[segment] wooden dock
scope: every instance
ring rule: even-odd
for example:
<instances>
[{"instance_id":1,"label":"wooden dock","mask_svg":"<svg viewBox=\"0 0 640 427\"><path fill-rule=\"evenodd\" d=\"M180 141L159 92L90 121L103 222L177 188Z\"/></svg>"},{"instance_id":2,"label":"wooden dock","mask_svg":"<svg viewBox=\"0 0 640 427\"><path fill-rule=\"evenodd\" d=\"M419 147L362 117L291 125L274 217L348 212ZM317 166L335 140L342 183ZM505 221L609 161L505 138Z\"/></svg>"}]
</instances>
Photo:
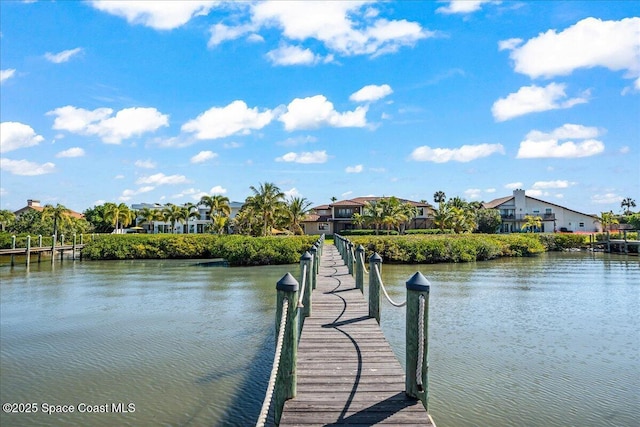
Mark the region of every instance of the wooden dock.
<instances>
[{"instance_id":1,"label":"wooden dock","mask_svg":"<svg viewBox=\"0 0 640 427\"><path fill-rule=\"evenodd\" d=\"M356 289L354 278L348 272L335 246L326 244L321 259L316 288L313 292L312 314L305 319L299 343L297 357L297 396L285 402L279 426L344 425L367 426L379 424L410 426L434 426L433 422L421 402L405 395L405 373L375 319L369 316L368 305L360 290Z\"/></svg>"}]
</instances>

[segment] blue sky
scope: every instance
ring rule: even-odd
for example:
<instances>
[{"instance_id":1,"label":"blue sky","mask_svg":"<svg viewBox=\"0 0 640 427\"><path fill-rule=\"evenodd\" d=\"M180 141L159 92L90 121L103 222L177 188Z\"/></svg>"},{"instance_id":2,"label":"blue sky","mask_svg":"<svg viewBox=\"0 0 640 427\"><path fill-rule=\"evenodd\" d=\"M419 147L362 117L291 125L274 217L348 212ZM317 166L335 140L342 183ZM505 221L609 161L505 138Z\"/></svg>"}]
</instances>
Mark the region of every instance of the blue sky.
<instances>
[{"instance_id":1,"label":"blue sky","mask_svg":"<svg viewBox=\"0 0 640 427\"><path fill-rule=\"evenodd\" d=\"M628 196L640 203L640 1L519 1L281 2L144 1L26 2L0 1L1 127L0 208L17 210L31 198L81 211L104 202L180 204L199 200L203 194L220 194L242 202L260 182L273 182L289 195L305 197L317 205L336 199L373 195L432 201L434 192L442 190L447 196L486 201L512 194L514 188L524 188L530 196L588 213L620 212L620 201Z\"/></svg>"}]
</instances>

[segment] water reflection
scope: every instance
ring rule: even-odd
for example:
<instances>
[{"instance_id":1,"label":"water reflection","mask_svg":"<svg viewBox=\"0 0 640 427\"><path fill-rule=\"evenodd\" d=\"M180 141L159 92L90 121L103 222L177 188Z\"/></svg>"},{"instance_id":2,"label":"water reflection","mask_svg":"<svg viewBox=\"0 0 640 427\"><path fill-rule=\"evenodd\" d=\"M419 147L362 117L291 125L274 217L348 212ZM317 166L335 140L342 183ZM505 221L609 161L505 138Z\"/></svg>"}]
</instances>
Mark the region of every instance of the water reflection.
<instances>
[{"instance_id":1,"label":"water reflection","mask_svg":"<svg viewBox=\"0 0 640 427\"><path fill-rule=\"evenodd\" d=\"M6 402L33 401L59 404L133 402L137 411L125 414L0 415L0 425L104 425L251 425L257 419L270 371L274 345L275 284L287 270L297 274L299 266L231 268L201 265L199 260L168 261L74 262L32 264L28 272L24 267L0 268L1 401ZM586 425L636 426L640 375L640 264L637 258L596 254L551 254L533 258L453 265L383 266L383 278L394 300L404 300L404 283L418 269L431 281L430 310L430 410L439 426ZM381 327L404 365L404 312L383 302Z\"/></svg>"}]
</instances>

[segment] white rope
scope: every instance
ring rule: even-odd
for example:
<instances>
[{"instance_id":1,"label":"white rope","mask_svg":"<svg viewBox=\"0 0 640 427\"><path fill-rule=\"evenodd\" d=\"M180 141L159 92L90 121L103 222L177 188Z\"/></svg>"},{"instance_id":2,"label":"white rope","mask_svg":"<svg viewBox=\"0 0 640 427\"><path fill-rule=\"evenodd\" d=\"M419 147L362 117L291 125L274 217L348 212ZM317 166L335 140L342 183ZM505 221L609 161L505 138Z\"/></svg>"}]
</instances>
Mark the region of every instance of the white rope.
<instances>
[{"instance_id":1,"label":"white rope","mask_svg":"<svg viewBox=\"0 0 640 427\"><path fill-rule=\"evenodd\" d=\"M364 256L360 257L360 262L363 269L364 273L369 274L369 272L366 268L364 261Z\"/></svg>"},{"instance_id":2,"label":"white rope","mask_svg":"<svg viewBox=\"0 0 640 427\"><path fill-rule=\"evenodd\" d=\"M418 354L416 372L416 383L420 392L424 392L424 387L422 381L422 375L424 352L424 323L425 301L424 295L419 295L419 303L418 326Z\"/></svg>"},{"instance_id":3,"label":"white rope","mask_svg":"<svg viewBox=\"0 0 640 427\"><path fill-rule=\"evenodd\" d=\"M289 302L287 298L284 297L281 318L275 353L274 360L265 398L263 402L262 409L255 427L262 427L265 425L271 403L277 375L279 368L280 361L284 337Z\"/></svg>"},{"instance_id":4,"label":"white rope","mask_svg":"<svg viewBox=\"0 0 640 427\"><path fill-rule=\"evenodd\" d=\"M385 296L389 302L391 304L396 307L402 307L406 305L406 299L405 301L401 303L397 303L392 300L388 294L385 287L381 277L379 269L377 264L374 264L376 276Z\"/></svg>"},{"instance_id":5,"label":"white rope","mask_svg":"<svg viewBox=\"0 0 640 427\"><path fill-rule=\"evenodd\" d=\"M301 284L301 289L297 306L297 308L301 308L304 307L303 302L304 295L306 286L305 287L305 283L307 279L307 267L306 263L303 267L303 270Z\"/></svg>"}]
</instances>

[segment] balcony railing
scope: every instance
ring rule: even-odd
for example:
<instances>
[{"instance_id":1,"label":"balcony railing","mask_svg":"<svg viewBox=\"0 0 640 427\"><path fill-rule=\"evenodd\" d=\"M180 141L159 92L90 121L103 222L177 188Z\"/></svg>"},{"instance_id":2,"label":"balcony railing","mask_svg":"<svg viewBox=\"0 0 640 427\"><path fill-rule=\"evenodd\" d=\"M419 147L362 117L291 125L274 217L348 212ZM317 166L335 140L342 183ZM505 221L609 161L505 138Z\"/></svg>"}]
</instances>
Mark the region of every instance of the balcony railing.
<instances>
[{"instance_id":1,"label":"balcony railing","mask_svg":"<svg viewBox=\"0 0 640 427\"><path fill-rule=\"evenodd\" d=\"M531 215L529 216L538 216L544 221L551 221L556 219L555 217L555 213L546 213L544 214L502 214L501 217L504 220L525 221L525 216Z\"/></svg>"}]
</instances>

